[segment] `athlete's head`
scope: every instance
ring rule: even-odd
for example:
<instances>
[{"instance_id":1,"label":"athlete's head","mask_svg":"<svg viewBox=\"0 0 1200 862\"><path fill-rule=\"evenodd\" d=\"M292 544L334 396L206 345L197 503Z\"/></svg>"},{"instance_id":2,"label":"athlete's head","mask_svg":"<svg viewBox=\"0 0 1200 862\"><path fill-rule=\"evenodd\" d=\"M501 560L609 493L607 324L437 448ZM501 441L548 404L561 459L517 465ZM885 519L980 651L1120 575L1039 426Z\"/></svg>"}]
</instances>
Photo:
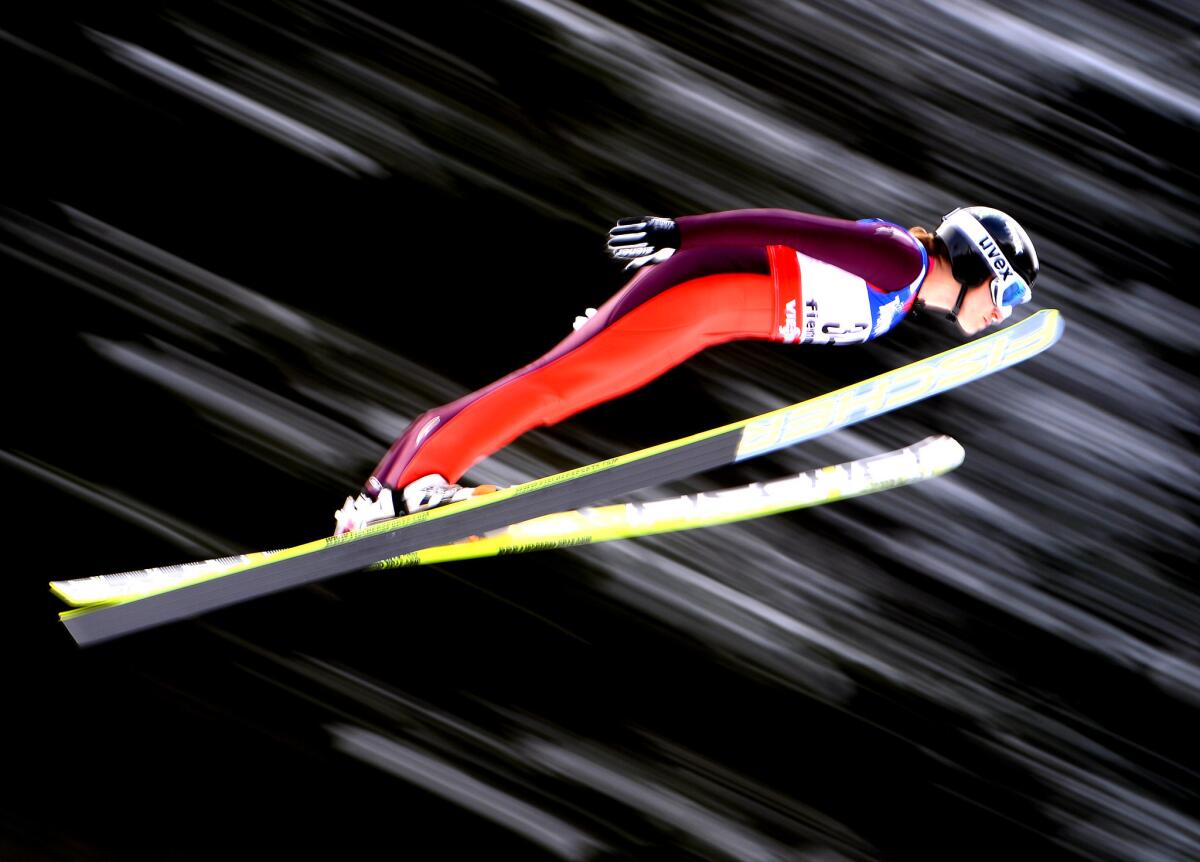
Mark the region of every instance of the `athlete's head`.
<instances>
[{"instance_id":1,"label":"athlete's head","mask_svg":"<svg viewBox=\"0 0 1200 862\"><path fill-rule=\"evenodd\" d=\"M926 305L946 310L950 319L956 320L963 331L969 335L1008 317L1014 306L1029 301L1032 287L1039 270L1037 255L1028 236L1015 219L998 210L986 207L974 206L957 209L946 215L935 234L914 230L914 235L923 241L931 253L931 271L927 281L929 289L922 287L920 296Z\"/></svg>"}]
</instances>

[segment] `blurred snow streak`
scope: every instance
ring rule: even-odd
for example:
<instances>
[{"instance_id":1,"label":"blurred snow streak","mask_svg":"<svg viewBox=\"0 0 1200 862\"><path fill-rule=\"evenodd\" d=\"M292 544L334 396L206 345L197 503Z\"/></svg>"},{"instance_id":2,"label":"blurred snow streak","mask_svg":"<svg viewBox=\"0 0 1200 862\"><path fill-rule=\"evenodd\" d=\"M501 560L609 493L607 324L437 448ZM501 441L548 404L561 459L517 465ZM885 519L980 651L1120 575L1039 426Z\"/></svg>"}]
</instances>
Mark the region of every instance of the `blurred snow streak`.
<instances>
[{"instance_id":1,"label":"blurred snow streak","mask_svg":"<svg viewBox=\"0 0 1200 862\"><path fill-rule=\"evenodd\" d=\"M1193 370L1200 320L1184 255L1193 253L1200 223L1194 158L1200 119L1195 6L1163 3L1142 9L1087 3L844 2L585 5L561 0L516 0L482 17L523 38L537 77L591 86L524 125L522 96L501 86L503 55L462 55L347 4L311 1L166 16L190 54L93 31L94 44L125 68L233 120L360 183L395 176L456 197L464 187L488 189L523 207L602 234L613 217L655 207L665 215L760 205L930 224L959 202L986 202L1019 215L1037 242L1044 269L1033 306L1063 309L1067 335L1048 356L912 409L746 466L747 476L770 477L946 432L967 446L966 465L938 482L791 517L559 553L564 578L580 571L632 618L647 616L714 651L725 664L846 709L873 679L955 716L997 759L1037 780L1054 842L1091 858L1193 858L1200 854L1200 826L1179 801L1193 796L1197 772L1094 718L1084 704L1056 696L1050 672L1023 681L1001 665L1005 635L980 646L971 635L1002 619L1013 643L1033 635L1075 648L1104 673L1129 674L1181 709L1200 704L1200 593L1195 589L1199 391ZM305 310L188 261L87 213L64 206L65 226L10 209L0 223L2 251L133 318L147 338L131 344L84 332L96 356L173 394L235 445L294 477L350 490L411 416L464 394L464 385ZM468 728L459 720L324 662L277 659L315 698L334 693L359 705L377 729L330 724L336 747L470 809L566 859L585 858L620 839L601 816L561 801L584 788L701 855L742 859L872 857L872 843L827 815L648 737L641 756L499 706L487 707L502 729ZM798 356L737 345L695 358L689 366L730 420L762 412L857 378ZM535 431L481 464L471 475L508 485L629 450L628 442ZM871 374L951 345L943 331L917 329L872 347L861 368ZM281 375L258 381L227 357L247 351ZM563 299L563 334L585 297ZM25 469L54 483L57 468L32 460ZM184 523L165 532L191 551ZM94 57L86 73L103 79L109 67ZM1117 108L1141 121L1119 126Z\"/></svg>"}]
</instances>

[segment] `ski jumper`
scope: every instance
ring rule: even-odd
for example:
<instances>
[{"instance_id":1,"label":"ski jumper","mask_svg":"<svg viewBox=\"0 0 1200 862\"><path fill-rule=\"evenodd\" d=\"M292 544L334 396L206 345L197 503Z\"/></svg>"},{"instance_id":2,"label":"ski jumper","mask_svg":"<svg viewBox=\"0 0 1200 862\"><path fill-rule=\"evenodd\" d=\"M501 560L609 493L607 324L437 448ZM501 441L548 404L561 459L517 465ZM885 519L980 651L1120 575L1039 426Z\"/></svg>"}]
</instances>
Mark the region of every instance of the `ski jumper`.
<instances>
[{"instance_id":1,"label":"ski jumper","mask_svg":"<svg viewBox=\"0 0 1200 862\"><path fill-rule=\"evenodd\" d=\"M923 245L900 226L876 219L854 222L776 209L761 208L676 218L681 237L680 248L667 261L645 266L585 324L542 357L486 387L417 417L377 466L373 476L393 490L434 472L455 483L470 467L532 428L548 425L643 386L706 347L746 338L786 343L843 345L863 342L885 333L908 313L930 268Z\"/></svg>"}]
</instances>

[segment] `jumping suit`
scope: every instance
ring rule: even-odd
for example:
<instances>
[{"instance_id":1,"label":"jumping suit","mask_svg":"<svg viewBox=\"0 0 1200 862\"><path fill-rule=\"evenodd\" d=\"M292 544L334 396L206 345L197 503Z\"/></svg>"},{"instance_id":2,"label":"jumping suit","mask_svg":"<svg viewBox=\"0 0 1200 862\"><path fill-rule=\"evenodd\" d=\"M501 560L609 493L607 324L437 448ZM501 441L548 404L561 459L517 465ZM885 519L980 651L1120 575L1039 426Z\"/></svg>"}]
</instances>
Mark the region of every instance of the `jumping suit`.
<instances>
[{"instance_id":1,"label":"jumping suit","mask_svg":"<svg viewBox=\"0 0 1200 862\"><path fill-rule=\"evenodd\" d=\"M682 242L675 254L663 262L645 266L580 328L544 356L488 386L417 417L387 453L372 475L393 490L433 472L455 483L467 469L530 429L556 422L645 385L706 347L743 338L787 343L844 345L864 342L887 332L909 312L929 269L925 247L903 228L877 219L853 222L777 209L762 208L676 218Z\"/></svg>"}]
</instances>

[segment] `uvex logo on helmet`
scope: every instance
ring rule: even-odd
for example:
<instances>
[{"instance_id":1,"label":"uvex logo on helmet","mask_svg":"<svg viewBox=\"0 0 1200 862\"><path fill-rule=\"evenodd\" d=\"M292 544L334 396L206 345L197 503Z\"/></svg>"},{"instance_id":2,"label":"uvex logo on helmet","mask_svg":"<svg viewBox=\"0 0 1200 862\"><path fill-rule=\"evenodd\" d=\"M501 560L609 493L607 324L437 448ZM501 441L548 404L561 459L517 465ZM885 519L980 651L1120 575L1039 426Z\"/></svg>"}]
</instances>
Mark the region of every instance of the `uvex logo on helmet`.
<instances>
[{"instance_id":1,"label":"uvex logo on helmet","mask_svg":"<svg viewBox=\"0 0 1200 862\"><path fill-rule=\"evenodd\" d=\"M1000 249L990 235L980 241L979 246L984 253L990 265L1000 277L1006 280L1013 277L1015 273Z\"/></svg>"}]
</instances>

